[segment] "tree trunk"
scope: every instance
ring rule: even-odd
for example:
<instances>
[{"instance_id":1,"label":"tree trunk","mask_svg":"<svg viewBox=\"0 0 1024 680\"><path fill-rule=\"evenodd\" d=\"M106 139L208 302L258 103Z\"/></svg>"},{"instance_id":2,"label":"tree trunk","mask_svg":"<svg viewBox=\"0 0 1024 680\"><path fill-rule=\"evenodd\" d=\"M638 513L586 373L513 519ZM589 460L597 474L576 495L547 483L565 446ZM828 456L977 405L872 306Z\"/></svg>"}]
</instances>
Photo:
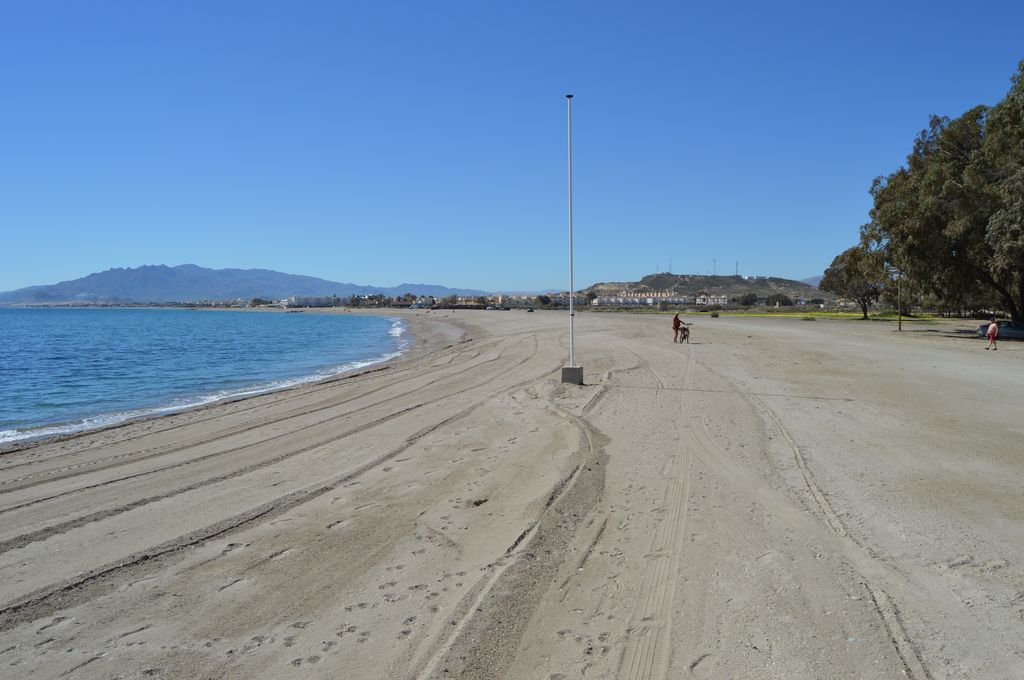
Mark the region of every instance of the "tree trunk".
<instances>
[{"instance_id":1,"label":"tree trunk","mask_svg":"<svg viewBox=\"0 0 1024 680\"><path fill-rule=\"evenodd\" d=\"M1021 319L1021 309L1010 290L1006 287L1000 284L990 273L979 268L975 267L974 270L975 277L982 283L992 288L1001 300L1005 309L1010 315L1013 320L1019 322ZM1024 306L1024 278L1019 286L1020 302Z\"/></svg>"}]
</instances>

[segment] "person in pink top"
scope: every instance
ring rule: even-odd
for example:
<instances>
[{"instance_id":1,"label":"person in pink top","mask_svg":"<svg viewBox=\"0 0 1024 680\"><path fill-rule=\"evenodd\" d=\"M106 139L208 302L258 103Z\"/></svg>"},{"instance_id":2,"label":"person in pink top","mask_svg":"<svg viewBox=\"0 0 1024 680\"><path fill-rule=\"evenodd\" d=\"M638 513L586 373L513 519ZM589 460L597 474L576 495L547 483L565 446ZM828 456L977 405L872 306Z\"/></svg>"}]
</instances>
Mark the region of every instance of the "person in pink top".
<instances>
[{"instance_id":1,"label":"person in pink top","mask_svg":"<svg viewBox=\"0 0 1024 680\"><path fill-rule=\"evenodd\" d=\"M996 345L996 341L998 337L998 325L995 318L993 317L987 331L987 337L989 341L989 344L986 348L986 350L990 349L995 350L997 349Z\"/></svg>"}]
</instances>

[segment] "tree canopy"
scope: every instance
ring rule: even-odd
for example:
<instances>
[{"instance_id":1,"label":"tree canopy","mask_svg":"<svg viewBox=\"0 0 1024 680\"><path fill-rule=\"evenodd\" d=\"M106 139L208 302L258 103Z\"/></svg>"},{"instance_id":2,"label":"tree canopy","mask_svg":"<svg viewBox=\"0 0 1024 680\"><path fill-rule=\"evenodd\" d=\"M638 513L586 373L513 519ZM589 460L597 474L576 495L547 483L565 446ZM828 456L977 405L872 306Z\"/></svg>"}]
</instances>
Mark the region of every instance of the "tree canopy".
<instances>
[{"instance_id":1,"label":"tree canopy","mask_svg":"<svg viewBox=\"0 0 1024 680\"><path fill-rule=\"evenodd\" d=\"M880 297L884 285L885 275L882 253L877 250L872 250L862 244L848 249L836 257L826 270L818 288L856 302L860 306L864 319L868 318L867 310L870 305Z\"/></svg>"},{"instance_id":2,"label":"tree canopy","mask_svg":"<svg viewBox=\"0 0 1024 680\"><path fill-rule=\"evenodd\" d=\"M933 116L928 128L919 133L905 167L874 181L871 192L874 199L870 223L861 228L862 242L867 250L879 249L886 262L905 272L930 293L945 300L995 298L1014 320L1021 321L1024 313L1024 61L1020 62L1008 95L994 106L977 106L955 119Z\"/></svg>"},{"instance_id":3,"label":"tree canopy","mask_svg":"<svg viewBox=\"0 0 1024 680\"><path fill-rule=\"evenodd\" d=\"M774 293L766 297L766 305L771 306L792 306L793 302L790 297L782 293Z\"/></svg>"}]
</instances>

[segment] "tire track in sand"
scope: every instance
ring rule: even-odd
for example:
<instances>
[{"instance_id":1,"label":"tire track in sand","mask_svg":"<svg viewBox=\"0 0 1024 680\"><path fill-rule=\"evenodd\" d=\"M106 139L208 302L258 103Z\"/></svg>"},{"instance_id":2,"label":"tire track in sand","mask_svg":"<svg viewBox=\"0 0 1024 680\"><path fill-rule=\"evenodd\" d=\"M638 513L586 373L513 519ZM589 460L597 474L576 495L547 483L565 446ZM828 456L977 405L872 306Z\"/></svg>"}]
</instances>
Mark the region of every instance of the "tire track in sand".
<instances>
[{"instance_id":1,"label":"tire track in sand","mask_svg":"<svg viewBox=\"0 0 1024 680\"><path fill-rule=\"evenodd\" d=\"M821 516L829 530L848 546L847 555L855 554L854 567L870 563L877 569L888 569L873 557L863 544L850 535L818 484L808 465L800 447L774 411L757 396L748 392L741 392L772 422L792 451L796 464ZM932 676L925 664L919 649L906 632L899 610L885 591L867 578L862 567L858 571L863 579L862 584L884 626L891 643L903 665L906 676L911 679L932 680ZM705 444L705 448L714 447L720 456L728 457L729 453L712 435L706 419L706 414L702 411L694 416L693 430ZM727 383L732 383L713 370L707 370Z\"/></svg>"},{"instance_id":2,"label":"tire track in sand","mask_svg":"<svg viewBox=\"0 0 1024 680\"><path fill-rule=\"evenodd\" d=\"M565 549L598 501L604 489L606 461L603 445L606 438L586 420L552 404L549 410L574 426L580 434L581 447L577 451L579 461L567 476L553 486L540 514L496 560L486 567L489 573L472 588L458 605L459 616L451 622L453 626L416 665L420 668L414 677L419 680L441 677L499 678L513 658L532 613L564 558ZM498 591L499 601L483 604ZM499 613L496 621L491 611Z\"/></svg>"},{"instance_id":3,"label":"tire track in sand","mask_svg":"<svg viewBox=\"0 0 1024 680\"><path fill-rule=\"evenodd\" d=\"M628 631L628 638L618 672L629 680L649 680L666 677L671 654L670 635L676 579L679 571L680 553L680 537L686 527L693 465L693 439L684 432L691 427L686 413L690 405L684 401L681 405L680 417L676 419L678 447L671 457L665 477L667 485L662 506L666 512L663 520L656 529L650 552L643 558L647 561L642 582L641 598ZM695 361L695 356L691 350L683 382L684 387L689 383ZM661 387L665 386L664 381L642 360L645 368L655 377Z\"/></svg>"},{"instance_id":4,"label":"tire track in sand","mask_svg":"<svg viewBox=\"0 0 1024 680\"><path fill-rule=\"evenodd\" d=\"M501 387L454 414L409 436L403 443L391 451L331 479L327 482L295 491L262 504L238 515L226 518L203 528L126 557L116 562L93 569L61 582L36 591L5 604L0 610L0 632L32 620L52 615L61 610L82 604L110 591L111 585L123 579L132 577L138 570L159 568L186 549L268 520L328 493L400 455L424 437L471 414L490 398L511 388ZM514 373L524 363L538 354L535 337L533 351L520 362L500 372L499 376ZM494 375L473 387L493 384ZM512 390L530 380L513 385Z\"/></svg>"}]
</instances>

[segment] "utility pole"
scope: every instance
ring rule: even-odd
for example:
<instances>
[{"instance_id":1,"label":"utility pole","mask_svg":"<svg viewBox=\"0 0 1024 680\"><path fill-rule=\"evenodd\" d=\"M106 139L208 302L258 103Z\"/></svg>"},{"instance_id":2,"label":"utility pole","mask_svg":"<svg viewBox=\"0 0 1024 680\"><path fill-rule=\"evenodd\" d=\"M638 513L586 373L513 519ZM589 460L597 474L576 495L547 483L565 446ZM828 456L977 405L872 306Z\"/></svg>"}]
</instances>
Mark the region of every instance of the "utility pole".
<instances>
[{"instance_id":1,"label":"utility pole","mask_svg":"<svg viewBox=\"0 0 1024 680\"><path fill-rule=\"evenodd\" d=\"M902 332L902 317L901 294L901 286L902 272L899 270L897 270L897 296L898 318L898 332Z\"/></svg>"}]
</instances>

